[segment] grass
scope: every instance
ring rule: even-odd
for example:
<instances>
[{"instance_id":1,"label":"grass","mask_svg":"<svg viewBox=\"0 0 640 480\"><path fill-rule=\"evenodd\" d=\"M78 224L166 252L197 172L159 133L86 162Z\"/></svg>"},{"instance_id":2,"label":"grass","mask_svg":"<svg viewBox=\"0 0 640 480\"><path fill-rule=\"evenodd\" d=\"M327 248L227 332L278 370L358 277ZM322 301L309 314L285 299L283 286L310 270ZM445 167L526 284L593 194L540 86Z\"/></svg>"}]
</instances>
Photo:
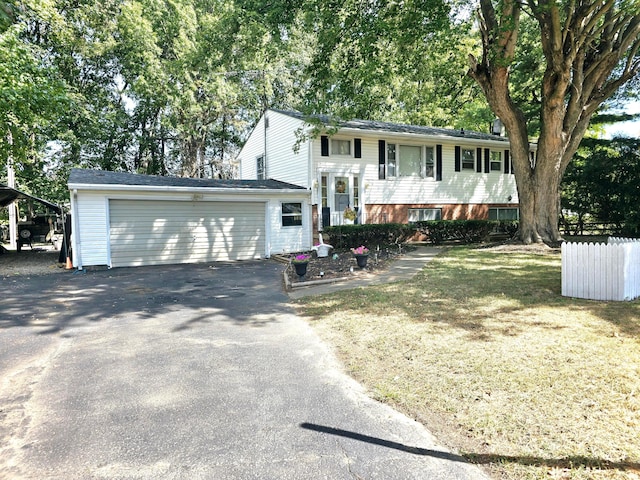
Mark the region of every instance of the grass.
<instances>
[{"instance_id":1,"label":"grass","mask_svg":"<svg viewBox=\"0 0 640 480\"><path fill-rule=\"evenodd\" d=\"M506 252L456 247L436 258L412 281L307 298L299 303L301 312L337 352L350 374L363 383L373 397L392 405L426 424L438 437L472 461L487 466L494 478L533 479L551 478L584 479L640 479L640 302L598 302L561 297L560 255Z\"/></svg>"}]
</instances>

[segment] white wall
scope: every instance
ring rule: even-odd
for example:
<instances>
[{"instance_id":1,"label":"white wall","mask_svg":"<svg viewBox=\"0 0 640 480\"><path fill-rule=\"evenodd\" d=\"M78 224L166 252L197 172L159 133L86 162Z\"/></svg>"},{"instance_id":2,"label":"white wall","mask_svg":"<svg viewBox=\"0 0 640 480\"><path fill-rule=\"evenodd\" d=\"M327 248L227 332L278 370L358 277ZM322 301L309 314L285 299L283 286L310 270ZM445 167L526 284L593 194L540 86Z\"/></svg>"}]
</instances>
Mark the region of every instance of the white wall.
<instances>
[{"instance_id":1,"label":"white wall","mask_svg":"<svg viewBox=\"0 0 640 480\"><path fill-rule=\"evenodd\" d=\"M355 133L351 137L337 134L332 138L362 138L362 159L339 156L321 157L320 140L314 140L312 150L316 177L322 171L336 171L353 174L360 174L362 179L363 197L365 204L471 203L507 203L510 195L512 203L518 203L517 190L514 175L496 171L488 173L477 173L473 170L455 171L455 144L443 144L442 181L437 181L433 178L403 177L390 178L383 180L378 179L378 139L398 144L421 145L435 145L439 143L415 138L404 139L385 137L383 133L378 137L360 137ZM319 192L315 188L313 202L317 204ZM474 148L485 145L474 143L464 146ZM508 144L494 149L503 151Z\"/></svg>"},{"instance_id":2,"label":"white wall","mask_svg":"<svg viewBox=\"0 0 640 480\"><path fill-rule=\"evenodd\" d=\"M240 179L257 179L256 159L265 152L265 131L266 133L266 177L309 188L309 141L300 142L298 152L293 152L296 144L296 132L304 126L304 121L273 111L267 111L258 123L240 152L238 159L240 163ZM265 130L265 116L268 118L268 126Z\"/></svg>"},{"instance_id":3,"label":"white wall","mask_svg":"<svg viewBox=\"0 0 640 480\"><path fill-rule=\"evenodd\" d=\"M74 266L80 268L84 266L110 265L109 248L109 199L123 199L193 201L195 195L198 201L251 202L262 202L267 204L265 221L266 233L266 245L260 247L264 252L265 257L279 253L288 253L311 249L312 244L309 194L306 190L281 192L277 191L261 192L244 191L240 192L207 193L205 189L191 190L178 189L158 191L140 191L135 188L112 190L86 190L78 186L73 186L77 194L73 195L74 235ZM281 205L282 201L303 203L303 225L299 227L282 227L281 216Z\"/></svg>"},{"instance_id":4,"label":"white wall","mask_svg":"<svg viewBox=\"0 0 640 480\"><path fill-rule=\"evenodd\" d=\"M75 201L76 208L72 213L73 224L72 233L74 239L72 243L73 253L73 266L92 265L109 265L108 238L108 202L103 194L99 192L90 192L78 191Z\"/></svg>"},{"instance_id":5,"label":"white wall","mask_svg":"<svg viewBox=\"0 0 640 480\"><path fill-rule=\"evenodd\" d=\"M309 250L312 246L311 225L311 211L307 197L304 199L288 199L284 201L301 201L302 205L303 219L303 225L283 227L281 220L281 207L283 200L279 199L274 199L270 200L267 210L268 220L270 227L270 255L285 253L291 253Z\"/></svg>"},{"instance_id":6,"label":"white wall","mask_svg":"<svg viewBox=\"0 0 640 480\"><path fill-rule=\"evenodd\" d=\"M257 179L256 160L258 156L264 154L264 117L261 117L258 123L254 128L246 142L242 148L238 156L239 166L239 171L240 179L254 180Z\"/></svg>"}]
</instances>

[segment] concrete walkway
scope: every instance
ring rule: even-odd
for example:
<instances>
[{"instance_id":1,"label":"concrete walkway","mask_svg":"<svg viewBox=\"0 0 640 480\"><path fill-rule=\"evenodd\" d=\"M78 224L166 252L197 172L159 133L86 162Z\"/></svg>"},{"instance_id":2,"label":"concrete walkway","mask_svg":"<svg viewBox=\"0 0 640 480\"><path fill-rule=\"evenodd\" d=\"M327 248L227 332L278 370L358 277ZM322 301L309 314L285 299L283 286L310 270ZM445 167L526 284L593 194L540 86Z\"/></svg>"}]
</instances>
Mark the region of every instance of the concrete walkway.
<instances>
[{"instance_id":1,"label":"concrete walkway","mask_svg":"<svg viewBox=\"0 0 640 480\"><path fill-rule=\"evenodd\" d=\"M407 280L413 278L426 264L443 251L443 247L420 245L414 250L403 255L397 260L385 271L378 274L365 277L360 277L339 282L305 286L292 289L287 292L290 298L296 299L312 295L319 295L337 292L342 290L351 289L373 285L377 285L390 283Z\"/></svg>"}]
</instances>

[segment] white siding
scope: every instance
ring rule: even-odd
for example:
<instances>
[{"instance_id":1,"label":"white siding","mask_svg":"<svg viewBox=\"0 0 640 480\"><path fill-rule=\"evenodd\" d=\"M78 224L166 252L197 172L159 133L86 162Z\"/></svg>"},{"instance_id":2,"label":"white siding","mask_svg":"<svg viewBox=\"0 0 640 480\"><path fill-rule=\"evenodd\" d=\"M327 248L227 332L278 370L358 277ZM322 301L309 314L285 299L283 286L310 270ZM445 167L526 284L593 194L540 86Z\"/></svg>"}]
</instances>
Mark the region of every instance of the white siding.
<instances>
[{"instance_id":1,"label":"white siding","mask_svg":"<svg viewBox=\"0 0 640 480\"><path fill-rule=\"evenodd\" d=\"M100 265L117 266L110 255L110 248L117 250L118 246L110 245L110 227L112 240L118 225L110 225L109 212L110 202L122 202L126 205L145 205L143 218L136 221L131 231L137 230L149 218L154 218L159 206L162 213L169 204L168 210L175 212L174 206L191 206L195 204L216 205L227 204L237 220L206 225L198 220L192 225L193 217L184 210L176 214L185 220L180 228L192 233L201 234L218 242L224 242L231 253L229 258L258 258L280 253L290 253L309 249L312 245L309 194L306 190L282 192L275 190L267 192L223 192L209 193L202 189L195 191L166 188L159 191L141 191L134 188L114 190L90 190L76 184L74 212L76 229L74 233L74 266L79 268ZM260 234L251 246L241 247L232 243L233 235L229 235L247 216L255 225L257 208L260 213ZM282 227L281 214L281 204L286 201L303 204L303 227ZM202 261L183 254L175 263ZM164 237L175 237L179 232L166 230ZM146 242L143 237L131 240ZM141 214L131 210L131 216ZM142 249L147 247L138 245Z\"/></svg>"},{"instance_id":2,"label":"white siding","mask_svg":"<svg viewBox=\"0 0 640 480\"><path fill-rule=\"evenodd\" d=\"M106 198L100 193L79 192L77 196L77 208L75 212L76 217L73 221L73 225L79 230L74 233L76 244L71 246L79 251L74 251L74 265L78 265L79 261L86 265L109 265L108 248L106 240L108 235L107 224L107 215L108 215Z\"/></svg>"},{"instance_id":3,"label":"white siding","mask_svg":"<svg viewBox=\"0 0 640 480\"><path fill-rule=\"evenodd\" d=\"M309 188L309 162L308 141L301 142L297 153L293 152L296 144L296 131L305 125L303 121L272 111L266 113L269 125L266 129L266 144L265 140L265 115L261 118L243 147L238 157L240 165L240 178L250 180L257 179L256 159L265 153L265 145L267 151L265 163L266 167L266 178L270 178Z\"/></svg>"},{"instance_id":4,"label":"white siding","mask_svg":"<svg viewBox=\"0 0 640 480\"><path fill-rule=\"evenodd\" d=\"M312 245L311 228L311 216L310 207L307 199L297 199L292 199L280 200L274 199L269 202L268 213L268 219L271 231L270 240L270 250L271 254L288 253L304 251L310 249ZM303 226L293 226L283 227L281 218L282 204L284 201L289 202L297 202L302 203L303 221Z\"/></svg>"},{"instance_id":5,"label":"white siding","mask_svg":"<svg viewBox=\"0 0 640 480\"><path fill-rule=\"evenodd\" d=\"M320 141L314 141L312 150L317 173L331 171L362 175L363 198L365 204L475 203L506 203L511 195L511 202L517 203L517 192L514 175L496 171L485 174L469 170L459 172L455 172L455 145L443 145L442 180L406 177L402 178L390 178L383 180L378 180L378 138L356 137L362 139L362 159L339 156L321 157ZM391 142L397 143L435 146L437 142L413 139L403 140L395 138ZM314 192L314 204L318 201L317 192ZM477 144L469 145L475 149ZM385 140L385 136L379 138Z\"/></svg>"},{"instance_id":6,"label":"white siding","mask_svg":"<svg viewBox=\"0 0 640 480\"><path fill-rule=\"evenodd\" d=\"M267 178L271 178L308 188L310 184L310 171L308 141L301 142L297 153L293 152L296 144L296 132L304 125L303 121L272 111L267 112L269 120L269 125L267 129L267 149L266 170Z\"/></svg>"},{"instance_id":7,"label":"white siding","mask_svg":"<svg viewBox=\"0 0 640 480\"><path fill-rule=\"evenodd\" d=\"M416 134L348 129L339 130L332 138L361 139L362 158L354 159L353 142L351 156L334 155L322 157L320 136L302 143L297 154L292 151L297 139L295 134L304 124L301 120L273 111L267 111L268 123L266 143L267 153L266 165L267 177L310 188L319 183L321 173L360 177L362 189L360 193L362 204L400 204L493 204L518 203L517 189L514 175L497 171L478 173L474 170L455 171L455 145L476 149L480 147L503 151L509 147L505 140L479 140L452 137L445 135L434 137ZM378 180L378 139L398 144L443 146L442 180L415 178L391 178ZM263 116L240 153L241 178L252 179L256 177L256 158L265 150L264 121ZM319 204L319 188L313 188L311 204Z\"/></svg>"},{"instance_id":8,"label":"white siding","mask_svg":"<svg viewBox=\"0 0 640 480\"><path fill-rule=\"evenodd\" d=\"M240 179L257 180L256 158L264 154L264 115L254 128L245 144L238 155Z\"/></svg>"}]
</instances>

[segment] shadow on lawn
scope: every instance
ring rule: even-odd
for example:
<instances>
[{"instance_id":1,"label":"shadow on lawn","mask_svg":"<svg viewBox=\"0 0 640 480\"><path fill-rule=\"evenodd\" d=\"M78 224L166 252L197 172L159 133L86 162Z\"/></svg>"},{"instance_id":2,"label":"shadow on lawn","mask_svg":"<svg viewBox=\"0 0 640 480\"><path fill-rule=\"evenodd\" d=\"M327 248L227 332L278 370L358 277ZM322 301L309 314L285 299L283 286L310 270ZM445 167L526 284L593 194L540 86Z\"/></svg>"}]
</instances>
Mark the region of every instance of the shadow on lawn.
<instances>
[{"instance_id":1,"label":"shadow on lawn","mask_svg":"<svg viewBox=\"0 0 640 480\"><path fill-rule=\"evenodd\" d=\"M532 254L493 252L465 248L450 250L443 256L429 263L413 280L366 289L351 290L332 297L328 309L322 300L310 300L307 315L320 318L328 311L349 311L387 316L398 310L414 322L446 325L465 331L473 340L488 341L494 336L513 336L521 334L531 327L544 328L554 331L567 327L555 321L551 314L542 320L528 313L543 308L557 310L559 317L566 311L585 310L614 325L623 333L634 336L640 335L640 301L628 302L599 302L561 297L561 265L559 254Z\"/></svg>"},{"instance_id":2,"label":"shadow on lawn","mask_svg":"<svg viewBox=\"0 0 640 480\"><path fill-rule=\"evenodd\" d=\"M484 465L489 464L504 464L515 463L526 466L557 468L565 469L588 468L602 470L610 470L631 471L635 473L640 472L640 463L627 461L613 462L608 460L579 456L566 457L557 459L536 457L532 456L508 456L493 454L483 454L463 453L464 457L468 459L471 463Z\"/></svg>"},{"instance_id":3,"label":"shadow on lawn","mask_svg":"<svg viewBox=\"0 0 640 480\"><path fill-rule=\"evenodd\" d=\"M620 462L613 462L608 460L579 456L567 457L558 459L529 456L509 456L493 454L484 454L464 453L460 455L446 451L429 449L407 445L400 443L351 431L333 427L304 422L299 425L303 429L350 439L401 451L415 455L428 456L456 462L466 462L480 465L495 464L504 464L515 463L526 466L569 469L582 468L590 468L602 470L640 471L640 463L624 461Z\"/></svg>"}]
</instances>

